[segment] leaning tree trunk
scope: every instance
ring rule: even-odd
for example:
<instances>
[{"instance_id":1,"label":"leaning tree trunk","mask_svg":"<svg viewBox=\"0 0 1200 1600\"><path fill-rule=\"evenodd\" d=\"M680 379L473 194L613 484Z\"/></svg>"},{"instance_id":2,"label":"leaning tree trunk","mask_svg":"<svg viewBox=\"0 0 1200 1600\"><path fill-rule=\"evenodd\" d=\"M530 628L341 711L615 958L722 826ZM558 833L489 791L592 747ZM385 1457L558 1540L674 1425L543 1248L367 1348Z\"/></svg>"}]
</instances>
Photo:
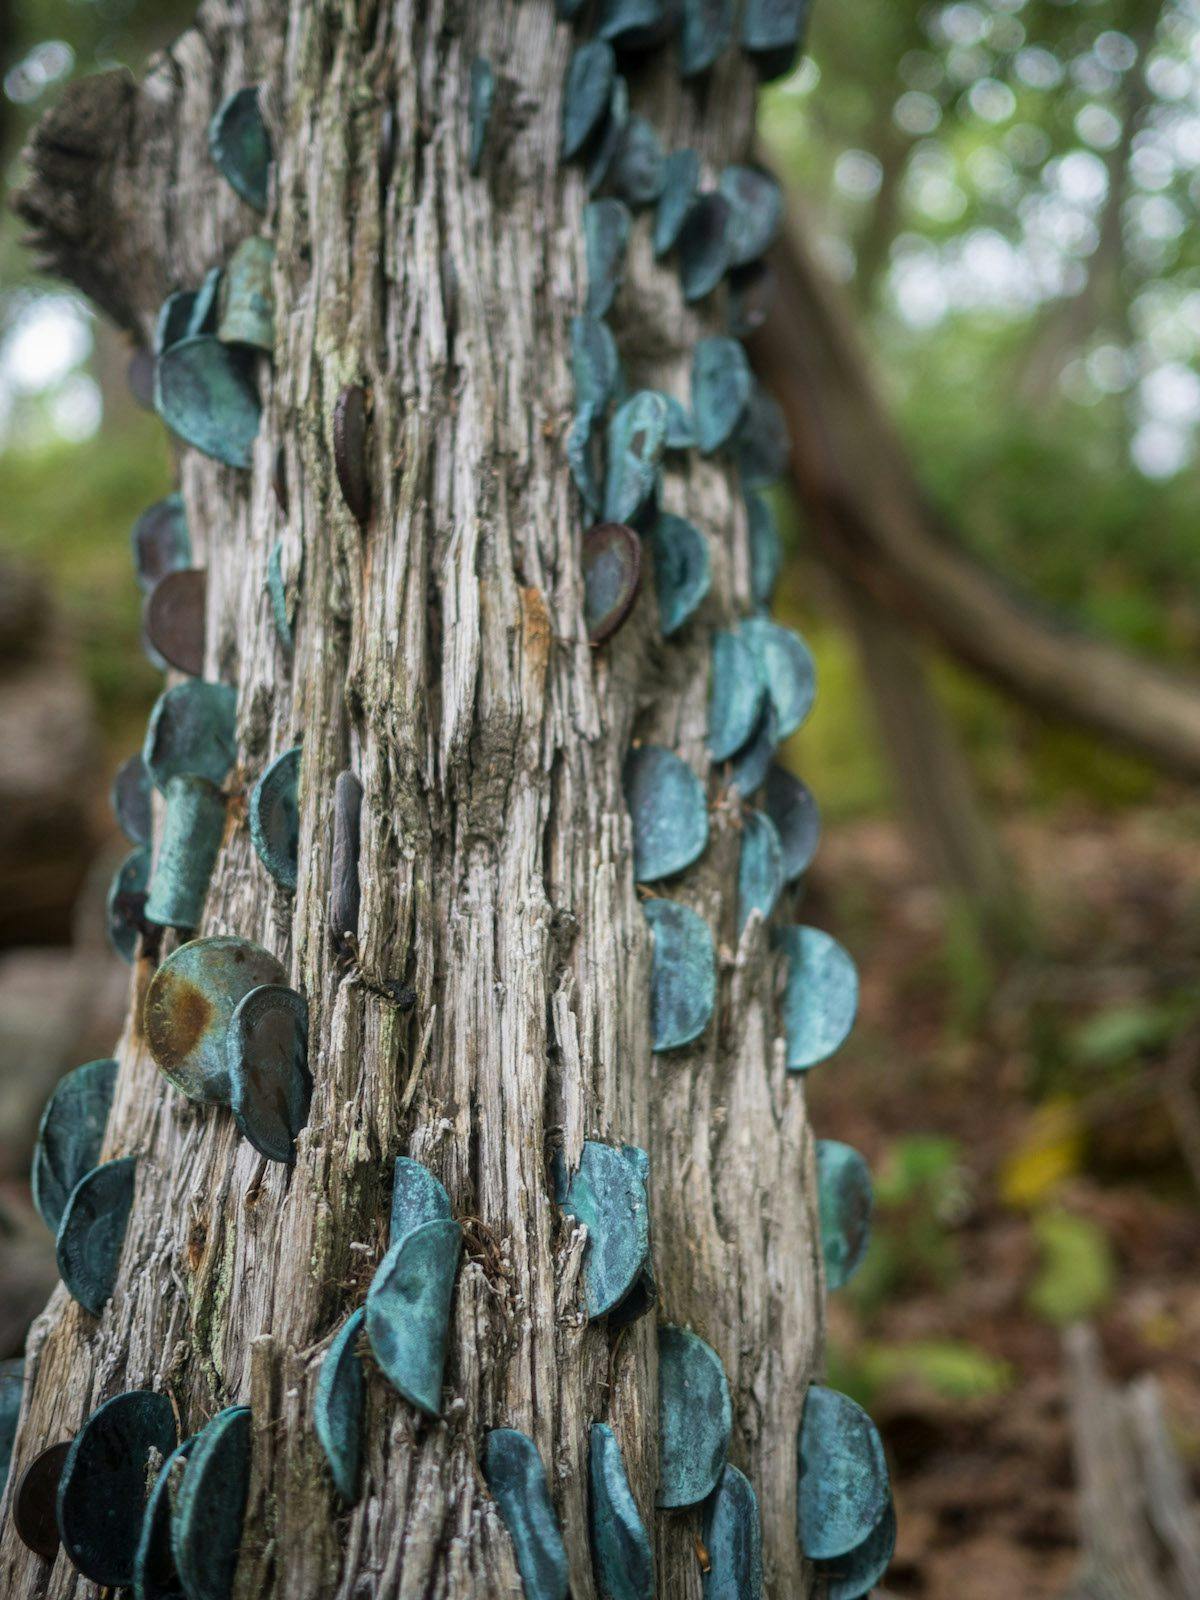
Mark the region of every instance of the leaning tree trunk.
<instances>
[{"instance_id":1,"label":"leaning tree trunk","mask_svg":"<svg viewBox=\"0 0 1200 1600\"><path fill-rule=\"evenodd\" d=\"M476 1466L484 1429L505 1424L530 1432L549 1468L576 1600L595 1596L587 1538L587 1423L608 1418L620 1438L643 1519L654 1531L660 1597L699 1600L698 1512L657 1516L655 1317L612 1336L578 1310L582 1237L552 1203L547 1163L593 1137L647 1148L660 1317L695 1329L722 1357L735 1401L732 1456L759 1490L769 1596L789 1600L809 1592L796 1533L796 1428L822 1330L809 1134L800 1079L785 1074L774 1005L775 962L760 918L736 935L737 803L711 787L710 847L676 892L717 930L720 990L715 1020L694 1048L653 1056L648 1031L649 939L633 877L620 768L633 738L668 743L702 775L710 629L750 609L745 517L725 467L672 457L664 501L706 529L716 572L704 619L679 642L661 640L649 581L630 623L601 651L588 647L581 611L581 510L565 466L569 317L582 306L584 181L557 161L562 85L572 40L549 0L215 1L138 88L112 74L80 82L41 128L24 203L53 262L145 343L166 292L196 282L259 223L212 169L204 130L218 102L251 81L270 86L277 165L267 227L275 246L275 362L262 366L263 422L249 474L183 453L180 475L198 560L208 566L206 675L238 687L238 787L302 740L300 886L294 901L265 876L235 801L200 930L249 936L277 953L308 1000L315 1100L293 1169L260 1162L226 1113L192 1107L155 1071L138 1022L152 963L137 962L104 1155L139 1153L137 1192L114 1296L97 1322L59 1290L29 1336L25 1407L13 1470L124 1387L167 1388L189 1429L236 1400L254 1408L253 1474L237 1595L485 1597L520 1592L510 1544ZM467 1221L453 1312L445 1420L428 1424L371 1373L365 1493L340 1514L311 1429L314 1380L331 1335L361 1298L385 1244L391 1162L404 1151L430 1164ZM685 394L691 345L715 326L715 310L690 311L639 229L613 319L630 379ZM703 92L681 89L664 61L637 78L633 96L671 146L693 145L716 167L749 152L754 79L732 52ZM341 965L328 930L333 779L349 765L364 787L359 958ZM370 390L372 516L362 532L339 497L331 460L331 412L345 384ZM7 1598L92 1594L61 1554L51 1570L18 1543L4 1520L0 1588ZM276 540L301 574L294 662L278 647L263 579ZM468 81L475 56L491 60L499 91L481 176L466 170ZM271 490L281 449L287 513Z\"/></svg>"}]
</instances>

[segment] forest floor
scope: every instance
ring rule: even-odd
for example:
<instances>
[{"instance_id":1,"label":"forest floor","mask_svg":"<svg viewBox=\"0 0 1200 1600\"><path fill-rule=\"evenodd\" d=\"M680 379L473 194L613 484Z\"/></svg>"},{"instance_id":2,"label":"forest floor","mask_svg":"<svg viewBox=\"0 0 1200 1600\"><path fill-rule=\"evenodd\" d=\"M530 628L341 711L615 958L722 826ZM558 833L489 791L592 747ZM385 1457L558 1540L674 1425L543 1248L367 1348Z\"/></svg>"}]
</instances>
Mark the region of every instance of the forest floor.
<instances>
[{"instance_id":1,"label":"forest floor","mask_svg":"<svg viewBox=\"0 0 1200 1600\"><path fill-rule=\"evenodd\" d=\"M818 1135L852 1143L870 1160L878 1193L873 1244L856 1280L830 1299L829 1379L867 1402L882 1428L893 1468L900 1532L887 1592L930 1600L1035 1600L1066 1595L1077 1569L1079 1537L1061 1328L1078 1316L1095 1322L1111 1380L1155 1374L1174 1437L1200 1488L1200 1168L1196 1147L1197 1044L1200 1036L1200 883L1196 871L1196 816L1181 804L1109 818L1081 815L1022 821L1005 835L1033 913L1037 943L995 971L980 956L962 918L949 930L937 896L918 880L898 829L882 822L843 824L832 830L814 869L803 916L835 930L854 952L864 980L860 1023L850 1047L810 1077L810 1114Z\"/></svg>"}]
</instances>

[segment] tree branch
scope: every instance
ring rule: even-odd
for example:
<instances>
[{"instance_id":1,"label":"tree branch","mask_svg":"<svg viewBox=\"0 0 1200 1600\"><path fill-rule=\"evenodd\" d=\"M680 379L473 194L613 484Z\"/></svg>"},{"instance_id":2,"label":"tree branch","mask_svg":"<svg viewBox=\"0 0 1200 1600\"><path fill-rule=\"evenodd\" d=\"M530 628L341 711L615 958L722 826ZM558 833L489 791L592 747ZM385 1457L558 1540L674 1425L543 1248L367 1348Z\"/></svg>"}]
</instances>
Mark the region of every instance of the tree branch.
<instances>
[{"instance_id":1,"label":"tree branch","mask_svg":"<svg viewBox=\"0 0 1200 1600\"><path fill-rule=\"evenodd\" d=\"M137 288L123 274L127 255L115 236L120 212L108 201L116 188L112 167L131 146L130 123L137 98L134 83L125 71L116 70L90 76L68 84L61 98L37 123L23 152L30 174L13 199L13 208L32 228L26 240L39 270L74 283L125 328L136 331Z\"/></svg>"}]
</instances>

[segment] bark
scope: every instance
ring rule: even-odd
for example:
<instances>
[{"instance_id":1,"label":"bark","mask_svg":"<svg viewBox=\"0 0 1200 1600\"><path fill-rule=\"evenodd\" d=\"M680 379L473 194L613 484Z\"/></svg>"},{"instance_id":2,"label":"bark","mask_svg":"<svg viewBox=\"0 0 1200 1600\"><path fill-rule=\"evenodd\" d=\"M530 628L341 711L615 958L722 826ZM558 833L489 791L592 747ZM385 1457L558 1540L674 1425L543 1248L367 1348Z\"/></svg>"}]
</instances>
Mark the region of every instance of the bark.
<instances>
[{"instance_id":1,"label":"bark","mask_svg":"<svg viewBox=\"0 0 1200 1600\"><path fill-rule=\"evenodd\" d=\"M824 556L852 582L866 588L884 608L926 631L952 654L1040 712L1082 726L1169 771L1193 779L1200 774L1200 677L1149 661L1073 629L966 556L943 517L929 505L881 404L840 298L812 261L794 222L774 261L782 287L776 311L750 345L761 375L783 406L792 443L794 481Z\"/></svg>"},{"instance_id":2,"label":"bark","mask_svg":"<svg viewBox=\"0 0 1200 1600\"><path fill-rule=\"evenodd\" d=\"M293 903L262 872L236 800L201 931L248 935L277 952L308 999L315 1099L294 1170L262 1165L223 1112L191 1107L158 1076L137 1021L150 963L137 965L105 1155L139 1153L138 1188L115 1295L97 1324L58 1290L32 1332L15 1468L123 1387L169 1387L189 1429L234 1400L254 1407L253 1475L237 1595L486 1597L520 1592L509 1543L476 1467L484 1429L504 1423L531 1432L547 1464L569 1553L573 1600L595 1596L586 1536L586 1425L611 1420L657 1552L659 1596L700 1600L699 1513L656 1516L655 1317L615 1337L581 1319L578 1280L583 1241L551 1203L547 1157L592 1135L648 1148L660 1317L693 1326L722 1355L735 1400L732 1456L759 1490L770 1596L809 1592L795 1537L796 1430L821 1331L810 1134L801 1083L785 1074L776 1037L775 970L759 920L734 939L737 806L715 792L707 855L673 892L708 916L722 949L718 1017L695 1048L659 1058L648 1049L648 938L634 887L619 770L631 737L661 739L707 775L703 740L709 631L750 606L743 515L724 468L696 461L669 473L665 503L708 531L717 575L707 613L681 644L660 641L651 586L610 646L589 650L581 617L580 510L566 472L567 326L585 286L581 177L556 167L561 90L572 37L547 0L212 3L138 88L114 74L78 83L41 128L22 205L43 255L143 339L167 289L195 282L256 224L209 164L204 131L215 104L248 81L274 89L277 172L267 227L276 244L277 339L253 470L240 475L185 452L180 469L194 540L209 570L207 670L239 687L239 789L302 735L300 890ZM425 1424L370 1369L365 1493L340 1515L311 1428L312 1389L328 1339L361 1298L384 1246L391 1162L402 1151L427 1162L446 1183L467 1235L451 1330L445 1421ZM631 379L685 391L689 347L716 319L684 311L673 273L653 266L642 226L613 321ZM745 154L752 138L752 79L732 58L697 97L653 64L634 88L668 145L693 144L715 165ZM350 763L365 786L359 959L341 967L327 930L333 778ZM337 392L357 381L373 396L372 519L361 534L332 482L330 416ZM15 1598L90 1594L61 1555L51 1572L19 1545L4 1518L0 1591ZM264 585L268 552L280 536L292 567L304 557L294 666L276 645ZM466 176L466 85L477 54L497 70L497 111L481 177ZM286 459L287 519L269 487L278 445ZM393 111L394 153L381 163L385 108ZM391 982L415 987L415 1009L397 1006Z\"/></svg>"}]
</instances>

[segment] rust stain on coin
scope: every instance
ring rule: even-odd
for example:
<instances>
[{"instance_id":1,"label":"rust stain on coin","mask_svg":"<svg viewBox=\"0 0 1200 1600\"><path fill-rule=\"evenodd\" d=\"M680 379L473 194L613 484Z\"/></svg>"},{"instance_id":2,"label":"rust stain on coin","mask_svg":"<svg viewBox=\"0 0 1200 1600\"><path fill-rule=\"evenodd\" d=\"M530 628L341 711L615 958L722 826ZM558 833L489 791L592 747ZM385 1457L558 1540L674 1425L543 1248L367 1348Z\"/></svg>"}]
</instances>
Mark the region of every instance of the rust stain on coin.
<instances>
[{"instance_id":1,"label":"rust stain on coin","mask_svg":"<svg viewBox=\"0 0 1200 1600\"><path fill-rule=\"evenodd\" d=\"M166 1067L176 1067L187 1058L204 1034L213 1016L214 1006L199 988L186 979L169 973L160 975L165 979L160 985L155 1008L155 1055Z\"/></svg>"}]
</instances>

